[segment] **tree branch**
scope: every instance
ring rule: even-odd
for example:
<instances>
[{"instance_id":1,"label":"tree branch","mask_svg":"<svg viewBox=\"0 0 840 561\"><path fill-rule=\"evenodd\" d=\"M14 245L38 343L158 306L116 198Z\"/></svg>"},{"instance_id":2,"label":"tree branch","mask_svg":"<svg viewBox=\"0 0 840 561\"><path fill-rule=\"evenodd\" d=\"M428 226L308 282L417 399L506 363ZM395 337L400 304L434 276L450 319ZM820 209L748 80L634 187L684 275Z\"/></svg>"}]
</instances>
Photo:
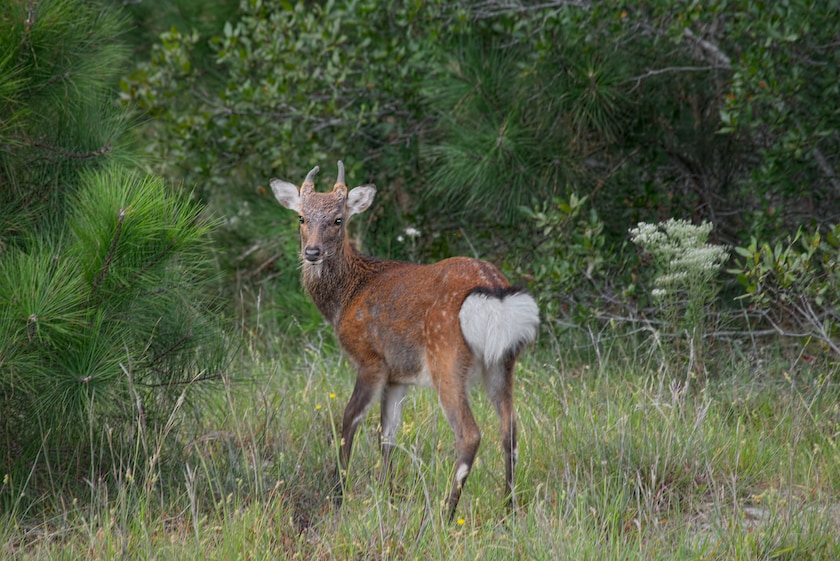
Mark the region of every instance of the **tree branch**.
<instances>
[{"instance_id":1,"label":"tree branch","mask_svg":"<svg viewBox=\"0 0 840 561\"><path fill-rule=\"evenodd\" d=\"M529 5L518 0L486 0L482 2L473 2L468 4L475 19L487 19L501 15L508 14L514 14L550 8L558 8L566 6L588 9L591 7L591 3L584 0L552 0L537 4Z\"/></svg>"},{"instance_id":2,"label":"tree branch","mask_svg":"<svg viewBox=\"0 0 840 561\"><path fill-rule=\"evenodd\" d=\"M727 68L731 68L731 58L723 52L718 46L696 35L687 27L684 31L685 37L694 43L705 53L710 57L712 62L717 66L721 66Z\"/></svg>"},{"instance_id":3,"label":"tree branch","mask_svg":"<svg viewBox=\"0 0 840 561\"><path fill-rule=\"evenodd\" d=\"M36 141L31 143L32 146L56 153L64 157L75 159L90 159L107 154L112 148L111 142L91 152L81 153L68 151L64 149Z\"/></svg>"},{"instance_id":4,"label":"tree branch","mask_svg":"<svg viewBox=\"0 0 840 561\"><path fill-rule=\"evenodd\" d=\"M667 67L654 70L650 70L638 76L626 79L624 82L631 82L635 81L637 83L629 90L631 92L638 88L643 80L649 77L668 73L683 72L700 72L729 69L731 66L717 65L709 65L707 66L701 66L697 67L693 66L689 66Z\"/></svg>"},{"instance_id":5,"label":"tree branch","mask_svg":"<svg viewBox=\"0 0 840 561\"><path fill-rule=\"evenodd\" d=\"M819 148L815 146L812 150L812 153L817 165L831 184L836 193L840 195L840 181L837 177L833 168Z\"/></svg>"}]
</instances>

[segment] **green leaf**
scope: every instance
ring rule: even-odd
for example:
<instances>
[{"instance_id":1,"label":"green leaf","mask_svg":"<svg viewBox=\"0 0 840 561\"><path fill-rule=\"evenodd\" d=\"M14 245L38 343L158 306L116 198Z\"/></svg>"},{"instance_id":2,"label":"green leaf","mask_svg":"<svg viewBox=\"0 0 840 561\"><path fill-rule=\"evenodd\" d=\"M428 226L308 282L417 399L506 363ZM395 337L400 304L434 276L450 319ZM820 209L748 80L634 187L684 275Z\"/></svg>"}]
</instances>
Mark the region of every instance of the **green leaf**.
<instances>
[{"instance_id":1,"label":"green leaf","mask_svg":"<svg viewBox=\"0 0 840 561\"><path fill-rule=\"evenodd\" d=\"M750 258L754 255L754 251L751 251L750 249L743 247L741 247L737 246L733 248L736 253L744 257Z\"/></svg>"}]
</instances>

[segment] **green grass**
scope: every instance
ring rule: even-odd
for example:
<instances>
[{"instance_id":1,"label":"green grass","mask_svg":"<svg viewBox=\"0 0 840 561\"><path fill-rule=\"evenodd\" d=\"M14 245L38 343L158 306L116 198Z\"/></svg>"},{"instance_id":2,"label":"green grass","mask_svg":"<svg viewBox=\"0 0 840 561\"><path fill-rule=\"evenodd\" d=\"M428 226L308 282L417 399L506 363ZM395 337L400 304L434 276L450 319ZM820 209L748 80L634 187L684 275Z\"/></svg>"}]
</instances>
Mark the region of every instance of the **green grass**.
<instances>
[{"instance_id":1,"label":"green grass","mask_svg":"<svg viewBox=\"0 0 840 561\"><path fill-rule=\"evenodd\" d=\"M81 482L60 478L61 466L34 466L54 477L40 477L41 484L10 474L1 485L0 498L7 507L0 521L0 559L551 559L742 559L837 559L840 555L840 449L840 391L835 368L777 359L772 366L750 367L747 360L722 362L704 383L683 384L685 376L663 370L662 361L628 342L601 346L588 362L581 350L549 342L528 351L519 366L516 393L520 435L520 462L516 473L520 510L510 517L503 504L504 471L495 415L479 387L473 391L473 406L484 436L478 458L457 511L458 524L445 524L439 516L452 472L453 437L431 392L418 389L409 394L390 487L379 485L378 409L369 414L356 440L344 506L336 511L326 494L333 482L336 425L353 386L353 374L327 334L320 334L272 359L266 353L245 352L233 380L195 414L177 408L166 431L139 435L132 447L117 448L105 438L92 456L124 449L106 470L90 470Z\"/></svg>"}]
</instances>

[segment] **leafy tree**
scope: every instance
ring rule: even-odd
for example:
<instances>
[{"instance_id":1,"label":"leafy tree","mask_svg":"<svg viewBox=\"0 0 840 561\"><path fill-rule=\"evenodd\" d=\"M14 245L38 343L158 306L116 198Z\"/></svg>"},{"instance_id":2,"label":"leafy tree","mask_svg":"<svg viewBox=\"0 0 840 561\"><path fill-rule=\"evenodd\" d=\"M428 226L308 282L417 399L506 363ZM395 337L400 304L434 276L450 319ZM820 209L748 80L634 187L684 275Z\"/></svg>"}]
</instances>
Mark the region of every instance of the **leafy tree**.
<instances>
[{"instance_id":1,"label":"leafy tree","mask_svg":"<svg viewBox=\"0 0 840 561\"><path fill-rule=\"evenodd\" d=\"M73 466L73 457L88 456L107 435L114 447L136 442L136 431L150 429L171 413L188 383L218 376L224 364L226 343L214 314L214 271L208 233L211 227L198 205L166 187L161 179L136 171L137 153L129 141L132 122L116 102L115 85L127 62L126 49L116 40L126 27L126 19L94 2L51 0L37 3L18 1L4 4L0 16L0 81L3 97L0 113L0 443L0 459L7 468L29 468L36 458L48 458L48 465ZM98 453L88 466L105 461Z\"/></svg>"},{"instance_id":2,"label":"leafy tree","mask_svg":"<svg viewBox=\"0 0 840 561\"><path fill-rule=\"evenodd\" d=\"M817 1L796 1L770 6L749 2L738 3L742 11L737 18L722 18L725 25L709 38L721 49L716 56L722 63L731 65L732 77L724 103L720 110L725 132L731 130L750 139L758 157L742 196L751 212L747 218L753 222L752 230L761 234L760 228L778 229L791 235L800 224L814 221L822 226L837 221L836 207L840 199L840 134L840 113L837 108L840 97L840 41L840 4L827 0Z\"/></svg>"}]
</instances>

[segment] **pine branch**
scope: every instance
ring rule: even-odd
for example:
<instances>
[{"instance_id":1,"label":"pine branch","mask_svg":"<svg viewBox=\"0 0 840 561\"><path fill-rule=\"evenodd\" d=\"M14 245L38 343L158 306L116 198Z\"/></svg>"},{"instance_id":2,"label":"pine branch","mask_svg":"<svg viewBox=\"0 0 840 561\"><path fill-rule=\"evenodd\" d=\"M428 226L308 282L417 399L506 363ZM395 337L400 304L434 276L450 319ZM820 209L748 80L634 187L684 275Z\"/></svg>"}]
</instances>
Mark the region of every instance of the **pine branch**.
<instances>
[{"instance_id":1,"label":"pine branch","mask_svg":"<svg viewBox=\"0 0 840 561\"><path fill-rule=\"evenodd\" d=\"M32 140L25 136L10 135L8 139L20 142L25 145L55 153L65 158L80 160L96 158L107 154L111 151L113 147L112 143L108 143L97 149L87 152L78 152L72 151L40 141ZM5 143L3 149L11 151L13 147Z\"/></svg>"},{"instance_id":2,"label":"pine branch","mask_svg":"<svg viewBox=\"0 0 840 561\"><path fill-rule=\"evenodd\" d=\"M820 149L816 146L812 149L812 153L817 165L831 184L836 193L840 194L840 182L833 168Z\"/></svg>"},{"instance_id":3,"label":"pine branch","mask_svg":"<svg viewBox=\"0 0 840 561\"><path fill-rule=\"evenodd\" d=\"M93 291L96 292L100 287L106 275L115 253L118 242L121 235L123 225L126 212L125 209L120 209L118 217L118 222L116 230L109 246L108 252L104 261L93 283Z\"/></svg>"},{"instance_id":4,"label":"pine branch","mask_svg":"<svg viewBox=\"0 0 840 561\"><path fill-rule=\"evenodd\" d=\"M168 347L158 354L151 359L150 363L153 364L157 363L170 354L176 351L180 348L184 346L187 342L191 340L193 336L191 333L187 333L180 338Z\"/></svg>"},{"instance_id":5,"label":"pine branch","mask_svg":"<svg viewBox=\"0 0 840 561\"><path fill-rule=\"evenodd\" d=\"M110 143L90 152L81 153L77 152L73 152L57 147L40 142L34 141L29 144L34 147L39 148L56 153L64 157L72 159L90 159L104 155L110 152L112 148L112 144Z\"/></svg>"}]
</instances>

